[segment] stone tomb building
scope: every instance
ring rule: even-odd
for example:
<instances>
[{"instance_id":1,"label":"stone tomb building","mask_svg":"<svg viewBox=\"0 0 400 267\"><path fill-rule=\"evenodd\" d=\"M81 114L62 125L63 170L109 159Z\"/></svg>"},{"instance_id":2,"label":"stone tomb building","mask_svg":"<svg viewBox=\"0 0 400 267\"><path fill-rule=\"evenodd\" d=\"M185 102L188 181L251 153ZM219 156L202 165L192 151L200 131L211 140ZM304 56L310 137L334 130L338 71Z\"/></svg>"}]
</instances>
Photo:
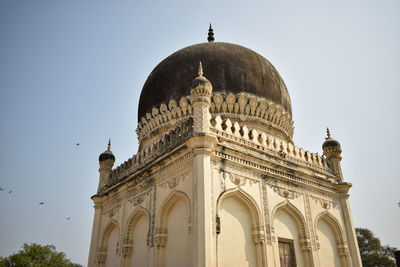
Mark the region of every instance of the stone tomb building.
<instances>
[{"instance_id":1,"label":"stone tomb building","mask_svg":"<svg viewBox=\"0 0 400 267\"><path fill-rule=\"evenodd\" d=\"M348 200L351 184L344 181L341 169L341 146L329 133L322 146L323 156L307 151L293 144L293 127L291 101L285 84L278 72L269 61L252 50L238 45L214 41L211 28L207 42L186 47L167 57L150 74L142 90L139 104L137 134L140 143L138 152L122 164L113 168L115 158L109 148L99 156L100 176L97 194L92 197L95 210L88 266L158 266L162 267L247 266L362 266Z\"/></svg>"}]
</instances>

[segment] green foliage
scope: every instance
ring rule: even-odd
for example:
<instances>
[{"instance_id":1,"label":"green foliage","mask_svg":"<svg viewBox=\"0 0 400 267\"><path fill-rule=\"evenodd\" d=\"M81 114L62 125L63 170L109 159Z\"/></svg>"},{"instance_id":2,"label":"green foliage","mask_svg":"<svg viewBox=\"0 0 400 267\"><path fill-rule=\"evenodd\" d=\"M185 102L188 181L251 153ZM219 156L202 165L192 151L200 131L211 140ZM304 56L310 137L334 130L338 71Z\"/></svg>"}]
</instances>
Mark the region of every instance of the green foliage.
<instances>
[{"instance_id":1,"label":"green foliage","mask_svg":"<svg viewBox=\"0 0 400 267\"><path fill-rule=\"evenodd\" d=\"M0 267L82 267L78 264L74 264L68 259L66 259L66 255L62 252L57 252L55 246L49 245L44 246L34 243L28 244L24 243L20 251L9 256L4 258L0 256Z\"/></svg>"},{"instance_id":2,"label":"green foliage","mask_svg":"<svg viewBox=\"0 0 400 267\"><path fill-rule=\"evenodd\" d=\"M379 238L375 237L373 233L370 230L362 228L355 228L362 261L364 267L396 267L394 256L394 252L398 249L391 247L387 246L382 246Z\"/></svg>"}]
</instances>

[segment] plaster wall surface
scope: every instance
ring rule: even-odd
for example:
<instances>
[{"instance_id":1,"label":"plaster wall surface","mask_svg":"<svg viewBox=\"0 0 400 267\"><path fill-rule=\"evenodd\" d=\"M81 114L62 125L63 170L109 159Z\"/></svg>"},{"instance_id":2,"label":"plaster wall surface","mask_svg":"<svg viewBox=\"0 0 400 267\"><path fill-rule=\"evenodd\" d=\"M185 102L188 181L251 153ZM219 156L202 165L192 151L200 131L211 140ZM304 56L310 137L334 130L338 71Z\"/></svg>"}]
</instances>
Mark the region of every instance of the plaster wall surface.
<instances>
[{"instance_id":1,"label":"plaster wall surface","mask_svg":"<svg viewBox=\"0 0 400 267\"><path fill-rule=\"evenodd\" d=\"M318 252L320 264L320 266L329 267L340 267L341 264L337 250L336 241L335 235L331 227L327 224L325 220L319 219L317 225L317 231L320 243L320 247Z\"/></svg>"},{"instance_id":2,"label":"plaster wall surface","mask_svg":"<svg viewBox=\"0 0 400 267\"><path fill-rule=\"evenodd\" d=\"M253 240L251 231L252 227L252 223L248 208L238 199L234 197L228 197L222 201L220 210L221 226L221 232L218 238L218 266L223 267L239 266L248 267L253 267L257 266L255 245Z\"/></svg>"},{"instance_id":3,"label":"plaster wall surface","mask_svg":"<svg viewBox=\"0 0 400 267\"><path fill-rule=\"evenodd\" d=\"M168 215L167 225L168 236L165 251L165 267L183 267L190 266L191 247L190 242L190 238L188 230L188 221L189 213L187 203L183 199L179 199L171 208Z\"/></svg>"},{"instance_id":4,"label":"plaster wall surface","mask_svg":"<svg viewBox=\"0 0 400 267\"><path fill-rule=\"evenodd\" d=\"M301 249L299 245L299 231L297 223L293 220L292 216L285 211L281 209L276 212L273 222L274 224L275 233L278 238L283 238L287 240L292 240L294 245L296 262L297 266L301 267L304 266L304 261ZM276 244L275 251L278 262L277 266L279 266L279 254L278 247Z\"/></svg>"},{"instance_id":5,"label":"plaster wall surface","mask_svg":"<svg viewBox=\"0 0 400 267\"><path fill-rule=\"evenodd\" d=\"M106 266L118 266L120 261L120 259L117 254L116 250L118 246L119 240L119 235L117 227L113 227L113 228L109 234L108 238L107 247L107 251Z\"/></svg>"},{"instance_id":6,"label":"plaster wall surface","mask_svg":"<svg viewBox=\"0 0 400 267\"><path fill-rule=\"evenodd\" d=\"M99 238L93 238L90 259L96 259L88 266L149 266L153 267L186 266L208 266L212 267L229 266L280 266L278 244L280 239L293 242L297 266L360 266L347 261L349 247L355 254L356 250L348 246L346 234L349 223L343 212L345 205L330 172L314 159L313 163L311 154L306 152L307 158L295 161L278 151L280 143L269 141L268 146L276 152L257 151L266 145L257 138L246 137L251 130L252 136L258 136L254 129L240 128L239 122L235 122L237 132L233 137L226 133L214 132L196 136L180 144L177 150L166 150L163 161L146 170L148 164L153 164L158 159L148 158L142 152L137 174L129 168L119 173L125 180L95 198L99 213L94 224L98 228ZM115 232L109 233L110 222L115 223ZM217 145L206 145L213 137ZM183 133L175 134L173 138L179 138ZM218 131L223 131L221 121ZM328 218L328 222L317 218ZM318 171L322 172L317 176L313 175ZM319 178L327 176L332 180ZM122 176L132 171L128 176Z\"/></svg>"},{"instance_id":7,"label":"plaster wall surface","mask_svg":"<svg viewBox=\"0 0 400 267\"><path fill-rule=\"evenodd\" d=\"M147 244L147 234L149 229L149 225L148 220L145 215L141 215L134 227L133 232L133 246L131 259L130 263L130 267L148 266L149 250Z\"/></svg>"}]
</instances>

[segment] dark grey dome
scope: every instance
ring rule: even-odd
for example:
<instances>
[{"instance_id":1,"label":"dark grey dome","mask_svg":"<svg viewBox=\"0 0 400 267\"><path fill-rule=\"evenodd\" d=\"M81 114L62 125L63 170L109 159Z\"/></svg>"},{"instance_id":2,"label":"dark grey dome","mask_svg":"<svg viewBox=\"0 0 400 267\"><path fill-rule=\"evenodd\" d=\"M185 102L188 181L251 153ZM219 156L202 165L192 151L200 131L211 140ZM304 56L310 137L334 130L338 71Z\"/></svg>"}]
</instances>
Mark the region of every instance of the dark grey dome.
<instances>
[{"instance_id":1,"label":"dark grey dome","mask_svg":"<svg viewBox=\"0 0 400 267\"><path fill-rule=\"evenodd\" d=\"M340 143L336 140L329 137L329 139L328 137L324 143L323 142L322 149L324 150L328 148L341 148Z\"/></svg>"},{"instance_id":2,"label":"dark grey dome","mask_svg":"<svg viewBox=\"0 0 400 267\"><path fill-rule=\"evenodd\" d=\"M151 113L152 107L158 107L163 103L167 104L172 99L178 101L180 97L190 95L190 88L193 80L197 75L199 63L201 60L204 71L204 76L212 83L213 91L227 94L244 92L265 98L275 103L280 105L292 116L290 97L284 82L278 72L270 62L262 56L255 52L243 46L228 43L218 42L209 42L189 46L174 53L162 61L151 73L147 79L143 87L140 98L138 112L138 121L148 113Z\"/></svg>"},{"instance_id":3,"label":"dark grey dome","mask_svg":"<svg viewBox=\"0 0 400 267\"><path fill-rule=\"evenodd\" d=\"M106 160L111 159L115 161L115 157L112 152L108 149L105 151L101 154L100 154L99 158L99 162L105 161Z\"/></svg>"}]
</instances>

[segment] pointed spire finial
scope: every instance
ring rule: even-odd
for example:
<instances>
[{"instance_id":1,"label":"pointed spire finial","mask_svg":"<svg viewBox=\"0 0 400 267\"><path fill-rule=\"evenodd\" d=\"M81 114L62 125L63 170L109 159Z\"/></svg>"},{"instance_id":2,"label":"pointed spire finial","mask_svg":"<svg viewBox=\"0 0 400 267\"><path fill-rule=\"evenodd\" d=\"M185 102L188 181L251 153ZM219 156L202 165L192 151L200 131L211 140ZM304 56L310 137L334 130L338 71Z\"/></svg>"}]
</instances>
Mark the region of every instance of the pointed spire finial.
<instances>
[{"instance_id":1,"label":"pointed spire finial","mask_svg":"<svg viewBox=\"0 0 400 267\"><path fill-rule=\"evenodd\" d=\"M199 76L203 76L203 70L201 60L199 63L199 67L198 74Z\"/></svg>"},{"instance_id":2,"label":"pointed spire finial","mask_svg":"<svg viewBox=\"0 0 400 267\"><path fill-rule=\"evenodd\" d=\"M213 42L215 40L213 30L211 23L210 24L208 34L208 39L207 37L208 42Z\"/></svg>"},{"instance_id":3,"label":"pointed spire finial","mask_svg":"<svg viewBox=\"0 0 400 267\"><path fill-rule=\"evenodd\" d=\"M327 138L331 138L330 131L328 127L327 128Z\"/></svg>"},{"instance_id":4,"label":"pointed spire finial","mask_svg":"<svg viewBox=\"0 0 400 267\"><path fill-rule=\"evenodd\" d=\"M111 139L109 139L108 143L107 150L110 150L111 144Z\"/></svg>"}]
</instances>

